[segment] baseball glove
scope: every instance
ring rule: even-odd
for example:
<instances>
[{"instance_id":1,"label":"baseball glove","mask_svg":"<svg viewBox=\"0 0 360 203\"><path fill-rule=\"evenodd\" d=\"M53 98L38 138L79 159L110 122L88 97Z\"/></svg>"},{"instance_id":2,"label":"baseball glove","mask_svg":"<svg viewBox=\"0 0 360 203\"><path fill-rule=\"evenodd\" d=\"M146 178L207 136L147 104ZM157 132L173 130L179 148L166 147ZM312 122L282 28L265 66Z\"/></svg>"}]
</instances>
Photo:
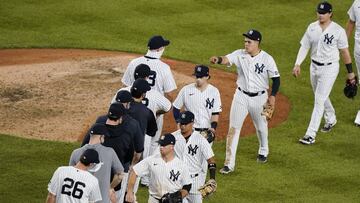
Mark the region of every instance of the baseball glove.
<instances>
[{"instance_id":1,"label":"baseball glove","mask_svg":"<svg viewBox=\"0 0 360 203\"><path fill-rule=\"evenodd\" d=\"M275 106L269 104L269 103L265 103L267 104L264 104L263 108L263 112L262 110L261 115L265 116L267 120L270 120L272 118L275 108Z\"/></svg>"},{"instance_id":2,"label":"baseball glove","mask_svg":"<svg viewBox=\"0 0 360 203\"><path fill-rule=\"evenodd\" d=\"M216 181L213 179L209 179L205 184L198 189L198 192L199 190L202 196L202 198L208 197L214 193L216 191L217 185Z\"/></svg>"},{"instance_id":3,"label":"baseball glove","mask_svg":"<svg viewBox=\"0 0 360 203\"><path fill-rule=\"evenodd\" d=\"M176 191L178 192L171 193L167 193L163 195L159 202L162 203L182 203L182 196L180 191Z\"/></svg>"},{"instance_id":4,"label":"baseball glove","mask_svg":"<svg viewBox=\"0 0 360 203\"><path fill-rule=\"evenodd\" d=\"M345 96L352 99L356 96L357 92L358 84L358 79L356 75L355 78L351 80L349 79L346 80L345 89L344 87L344 92Z\"/></svg>"},{"instance_id":5,"label":"baseball glove","mask_svg":"<svg viewBox=\"0 0 360 203\"><path fill-rule=\"evenodd\" d=\"M215 133L211 130L208 129L208 130L201 131L200 134L204 137L206 138L209 143L213 142L215 139Z\"/></svg>"}]
</instances>

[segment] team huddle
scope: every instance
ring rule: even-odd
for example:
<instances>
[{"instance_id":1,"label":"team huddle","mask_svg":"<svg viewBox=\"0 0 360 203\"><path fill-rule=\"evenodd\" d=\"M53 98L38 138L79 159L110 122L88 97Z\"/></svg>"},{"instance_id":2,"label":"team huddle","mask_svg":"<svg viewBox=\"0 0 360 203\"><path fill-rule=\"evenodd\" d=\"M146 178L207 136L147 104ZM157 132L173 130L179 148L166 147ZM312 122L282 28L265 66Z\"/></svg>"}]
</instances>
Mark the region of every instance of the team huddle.
<instances>
[{"instance_id":1,"label":"team huddle","mask_svg":"<svg viewBox=\"0 0 360 203\"><path fill-rule=\"evenodd\" d=\"M221 92L210 82L211 76L209 67L205 65L196 65L193 72L194 82L183 87L174 99L171 95L177 88L170 66L160 59L170 41L157 34L149 39L147 54L131 61L122 77L123 87L116 92L113 98L109 98L110 104L107 114L99 116L83 139L82 146L72 152L68 166L58 167L49 183L47 202L101 202L110 203L137 202L136 194L140 184L148 187L148 203L179 203L183 202L200 203L217 190L216 175L217 166L212 146L215 140L220 115L222 111ZM360 0L356 0L348 11L349 19L346 30L332 20L332 5L327 2L318 3L317 10L318 20L310 24L300 42L300 47L292 74L296 77L300 76L300 67L310 48L311 54L310 76L312 88L315 96L314 107L308 129L298 142L308 145L314 144L323 116L326 124L321 128L321 132L329 132L337 122L335 111L329 98L330 93L339 72L339 61L341 56L348 72L346 85L344 92L346 96L352 98L356 95L358 80L352 69L352 64L349 50L348 40L355 26L355 54L356 66L360 68ZM261 49L262 35L258 30L251 29L244 33L244 47L226 55L209 57L210 63L236 67L237 71L236 87L231 105L229 126L226 141L226 155L223 167L218 171L222 174L228 174L235 170L236 153L242 126L249 113L255 126L259 144L256 161L260 164L266 163L269 157L268 122L271 118L275 107L276 97L280 87L280 74L274 58L268 53ZM164 114L171 111L178 127L163 135ZM354 123L360 126L360 109Z\"/></svg>"}]
</instances>

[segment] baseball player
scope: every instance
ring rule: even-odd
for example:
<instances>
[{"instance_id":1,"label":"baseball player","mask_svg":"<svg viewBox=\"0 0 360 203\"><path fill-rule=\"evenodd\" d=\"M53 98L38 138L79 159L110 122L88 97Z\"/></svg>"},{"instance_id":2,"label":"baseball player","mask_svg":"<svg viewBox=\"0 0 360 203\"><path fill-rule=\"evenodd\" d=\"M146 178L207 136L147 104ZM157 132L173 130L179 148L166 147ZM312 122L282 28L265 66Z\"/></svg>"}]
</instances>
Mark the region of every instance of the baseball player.
<instances>
[{"instance_id":1,"label":"baseball player","mask_svg":"<svg viewBox=\"0 0 360 203\"><path fill-rule=\"evenodd\" d=\"M148 78L148 81L152 89L156 90L166 97L170 101L172 101L171 94L177 87L172 73L170 68L167 64L160 60L162 55L165 50L165 47L169 45L170 41L165 39L161 36L157 35L150 38L148 42L148 50L145 56L140 57L132 60L129 64L122 78L122 83L126 86L131 86L135 79L134 75L135 69L139 64L145 64L149 66L151 70L151 73ZM150 150L152 153L157 146L154 142L158 140L162 132L164 115L159 115L156 120L158 129L157 133L153 140L153 144Z\"/></svg>"},{"instance_id":2,"label":"baseball player","mask_svg":"<svg viewBox=\"0 0 360 203\"><path fill-rule=\"evenodd\" d=\"M96 150L92 149L86 149L82 154L79 160L75 166L63 166L58 168L54 173L48 185L48 194L46 202L48 203L63 202L84 203L101 201L102 199L98 181L96 177L95 177L88 171L94 168L98 168L97 166L99 162L99 156Z\"/></svg>"},{"instance_id":3,"label":"baseball player","mask_svg":"<svg viewBox=\"0 0 360 203\"><path fill-rule=\"evenodd\" d=\"M160 60L162 55L165 50L165 47L169 45L170 41L165 39L161 36L154 36L149 39L148 46L148 50L145 56L140 57L132 60L129 64L122 78L122 83L126 86L131 86L135 80L134 75L135 68L140 64L145 64L149 66L151 70L151 73L149 77L148 81L152 89L154 89L165 95L170 101L172 100L170 94L173 91L177 88L176 84L169 66L165 63Z\"/></svg>"},{"instance_id":4,"label":"baseball player","mask_svg":"<svg viewBox=\"0 0 360 203\"><path fill-rule=\"evenodd\" d=\"M175 137L171 134L166 134L161 137L159 141L160 147L160 154L155 154L146 158L134 166L130 175L126 198L126 202L134 202L134 195L133 190L135 182L137 176L150 175L149 196L148 203L171 202L180 202L178 201L164 201L164 194L171 193L176 197L180 199L188 195L191 188L191 182L188 168L186 164L174 155L174 145L176 144ZM187 202L186 200L181 202Z\"/></svg>"},{"instance_id":5,"label":"baseball player","mask_svg":"<svg viewBox=\"0 0 360 203\"><path fill-rule=\"evenodd\" d=\"M339 72L339 50L348 72L348 79L354 80L355 76L352 70L352 66L351 59L348 48L348 40L344 29L338 24L331 20L332 14L332 5L327 2L318 3L317 10L317 14L318 20L310 24L300 42L301 46L298 53L294 68L292 72L295 77L300 76L300 66L306 56L309 49L311 48L311 55L310 76L312 88L315 96L314 107L309 125L304 137L300 139L300 143L310 145L314 143L317 132L320 126L322 118L324 114L325 123L321 131L324 132L329 132L337 122L334 108L331 103L329 96L335 81Z\"/></svg>"},{"instance_id":6,"label":"baseball player","mask_svg":"<svg viewBox=\"0 0 360 203\"><path fill-rule=\"evenodd\" d=\"M112 148L103 146L102 143L104 142L105 136L108 137L110 136L108 132L107 128L104 124L96 123L90 128L90 139L89 143L84 146L73 151L70 158L69 165L74 167L80 159L81 154L87 149L94 149L98 152L101 163L101 168L93 174L98 180L102 198L102 202L106 203L110 203L110 199L112 203L116 202L116 197L114 188L120 183L122 178L124 169L120 161L115 152ZM111 172L115 173L110 184Z\"/></svg>"},{"instance_id":7,"label":"baseball player","mask_svg":"<svg viewBox=\"0 0 360 203\"><path fill-rule=\"evenodd\" d=\"M240 130L247 115L249 112L255 126L259 142L259 147L257 159L258 163L263 163L267 162L269 152L268 141L268 123L266 118L261 113L263 109L263 105L267 103L275 107L275 97L279 89L280 83L280 75L273 57L263 50L260 49L260 45L262 38L261 32L252 29L242 35L245 37L244 42L245 49L239 49L225 56L214 56L210 58L210 62L216 64L222 64L230 66L234 64L237 68L238 77L236 83L238 87L236 88L232 102L230 113L230 119L229 128L227 136L226 149L226 157L224 166L220 171L220 173L225 174L232 172L235 168L235 162L236 152L240 134ZM269 79L270 77L273 80L271 93L268 97Z\"/></svg>"},{"instance_id":8,"label":"baseball player","mask_svg":"<svg viewBox=\"0 0 360 203\"><path fill-rule=\"evenodd\" d=\"M208 141L197 131L193 131L194 122L195 118L193 113L189 111L185 111L180 114L179 122L180 124L180 129L172 134L179 139L182 135L182 141L180 141L179 146L180 148L175 149L177 154L185 163L189 168L190 175L192 183L192 186L188 196L185 198L191 203L198 203L202 202L202 198L199 188L205 184L206 176L206 169L204 169L203 164L206 160L208 164L209 174L210 179L215 183L216 165L213 151Z\"/></svg>"},{"instance_id":9,"label":"baseball player","mask_svg":"<svg viewBox=\"0 0 360 203\"><path fill-rule=\"evenodd\" d=\"M346 27L346 31L348 39L350 39L350 37L355 27L355 31L354 56L358 73L358 76L360 76L360 2L359 0L355 0L352 5L348 11L349 19ZM357 113L356 117L354 122L356 126L360 126L360 109ZM359 84L360 82L360 77L359 79Z\"/></svg>"},{"instance_id":10,"label":"baseball player","mask_svg":"<svg viewBox=\"0 0 360 203\"><path fill-rule=\"evenodd\" d=\"M195 116L194 127L195 130L201 132L205 131L210 130L215 134L218 122L219 115L222 110L221 107L221 100L219 90L208 82L210 78L209 71L209 67L202 65L196 65L194 71L194 75L196 79L195 83L192 83L183 87L180 91L173 103L173 112L175 120L179 122L180 116L180 110L183 106L187 111L193 112Z\"/></svg>"}]
</instances>

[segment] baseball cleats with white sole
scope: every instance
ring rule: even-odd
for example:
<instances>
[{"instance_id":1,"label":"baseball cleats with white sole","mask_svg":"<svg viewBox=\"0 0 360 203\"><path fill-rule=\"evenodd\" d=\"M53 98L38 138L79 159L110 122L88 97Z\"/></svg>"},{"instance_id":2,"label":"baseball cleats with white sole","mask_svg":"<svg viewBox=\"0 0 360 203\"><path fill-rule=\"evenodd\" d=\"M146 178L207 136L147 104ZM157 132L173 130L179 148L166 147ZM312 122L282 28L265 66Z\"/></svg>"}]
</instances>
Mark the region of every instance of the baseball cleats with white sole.
<instances>
[{"instance_id":1,"label":"baseball cleats with white sole","mask_svg":"<svg viewBox=\"0 0 360 203\"><path fill-rule=\"evenodd\" d=\"M232 170L227 166L224 166L224 167L220 169L220 173L223 174L228 174L234 171Z\"/></svg>"},{"instance_id":2,"label":"baseball cleats with white sole","mask_svg":"<svg viewBox=\"0 0 360 203\"><path fill-rule=\"evenodd\" d=\"M267 161L267 157L263 155L261 155L259 154L257 158L257 162L260 163L266 163Z\"/></svg>"},{"instance_id":3,"label":"baseball cleats with white sole","mask_svg":"<svg viewBox=\"0 0 360 203\"><path fill-rule=\"evenodd\" d=\"M331 124L329 123L325 123L325 125L321 128L321 132L325 133L330 132L332 128L336 125L337 121L335 121L335 122Z\"/></svg>"},{"instance_id":4,"label":"baseball cleats with white sole","mask_svg":"<svg viewBox=\"0 0 360 203\"><path fill-rule=\"evenodd\" d=\"M299 142L306 145L310 145L315 143L315 138L313 138L309 136L304 136L303 138L299 139Z\"/></svg>"}]
</instances>

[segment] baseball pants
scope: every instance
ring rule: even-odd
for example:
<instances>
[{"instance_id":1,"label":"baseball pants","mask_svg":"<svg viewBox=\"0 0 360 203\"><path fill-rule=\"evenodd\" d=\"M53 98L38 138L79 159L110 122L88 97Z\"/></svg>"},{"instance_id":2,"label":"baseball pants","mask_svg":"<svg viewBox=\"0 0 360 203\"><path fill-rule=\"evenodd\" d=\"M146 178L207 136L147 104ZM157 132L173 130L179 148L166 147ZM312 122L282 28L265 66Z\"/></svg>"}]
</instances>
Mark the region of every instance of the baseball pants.
<instances>
[{"instance_id":1,"label":"baseball pants","mask_svg":"<svg viewBox=\"0 0 360 203\"><path fill-rule=\"evenodd\" d=\"M355 39L354 53L355 63L356 61L357 74L359 81L358 81L360 84L360 40ZM359 110L357 113L354 123L358 125L360 125L360 107Z\"/></svg>"},{"instance_id":2,"label":"baseball pants","mask_svg":"<svg viewBox=\"0 0 360 203\"><path fill-rule=\"evenodd\" d=\"M192 184L192 186L188 196L186 198L187 202L192 203L202 203L202 198L201 194L198 190L199 188L205 184L206 176L206 174L202 172L198 173L197 174L197 175L194 174L189 176L191 176Z\"/></svg>"},{"instance_id":3,"label":"baseball pants","mask_svg":"<svg viewBox=\"0 0 360 203\"><path fill-rule=\"evenodd\" d=\"M315 95L314 107L309 125L305 135L315 138L317 133L320 126L323 115L326 123L332 123L336 122L335 110L331 103L329 96L336 79L339 72L339 62L335 62L329 65L319 66L311 62L310 72L310 76L312 88Z\"/></svg>"},{"instance_id":4,"label":"baseball pants","mask_svg":"<svg viewBox=\"0 0 360 203\"><path fill-rule=\"evenodd\" d=\"M230 119L229 130L227 135L226 148L226 156L224 165L229 167L233 171L235 167L236 153L240 135L240 133L244 120L249 113L256 129L256 133L258 138L259 144L258 154L263 155L267 157L269 153L268 140L268 124L265 116L260 115L263 110L263 106L267 101L268 96L266 91L263 95L251 97L240 91L241 90L236 89L233 99L230 112Z\"/></svg>"}]
</instances>

